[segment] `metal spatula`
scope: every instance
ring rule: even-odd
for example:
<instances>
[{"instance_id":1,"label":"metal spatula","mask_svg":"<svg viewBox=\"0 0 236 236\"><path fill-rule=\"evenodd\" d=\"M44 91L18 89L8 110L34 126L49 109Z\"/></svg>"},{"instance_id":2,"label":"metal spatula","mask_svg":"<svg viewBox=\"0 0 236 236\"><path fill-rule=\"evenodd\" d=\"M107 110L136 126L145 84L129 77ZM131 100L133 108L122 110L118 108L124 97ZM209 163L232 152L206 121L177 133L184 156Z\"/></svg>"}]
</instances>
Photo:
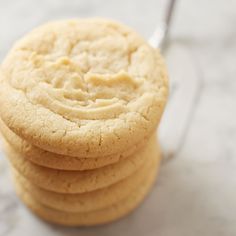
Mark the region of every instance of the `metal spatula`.
<instances>
[{"instance_id":1,"label":"metal spatula","mask_svg":"<svg viewBox=\"0 0 236 236\"><path fill-rule=\"evenodd\" d=\"M197 75L198 74L195 68L191 62L191 56L185 47L178 45L178 47L173 45L171 48L170 53L165 55L167 60L170 74L170 94L168 103L164 114L162 120L159 131L159 136L162 147L165 160L177 155L184 143L193 117L196 103L198 99L201 85L200 81ZM167 49L167 39L169 30L176 1L174 0L169 0L161 22L158 25L152 36L150 37L149 41L150 45L161 50L165 54L165 49Z\"/></svg>"}]
</instances>

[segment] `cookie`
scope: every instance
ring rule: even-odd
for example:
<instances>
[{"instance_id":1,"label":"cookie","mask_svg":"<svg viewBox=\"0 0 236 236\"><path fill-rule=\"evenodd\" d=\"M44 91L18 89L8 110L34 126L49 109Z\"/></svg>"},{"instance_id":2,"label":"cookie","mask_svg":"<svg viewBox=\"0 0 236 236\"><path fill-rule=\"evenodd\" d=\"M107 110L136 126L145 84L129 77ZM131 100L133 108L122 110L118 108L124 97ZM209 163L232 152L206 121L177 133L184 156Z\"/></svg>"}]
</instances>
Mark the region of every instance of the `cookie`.
<instances>
[{"instance_id":1,"label":"cookie","mask_svg":"<svg viewBox=\"0 0 236 236\"><path fill-rule=\"evenodd\" d=\"M158 156L153 156L154 159L147 160L144 164L129 177L115 184L108 187L90 192L78 194L64 194L48 191L38 187L25 178L21 175L15 170L13 170L14 181L17 182L25 188L31 194L33 198L45 205L54 209L70 212L86 212L98 210L107 207L120 201L125 198L141 184L148 174L153 165L157 162L159 168L160 155L156 155Z\"/></svg>"},{"instance_id":2,"label":"cookie","mask_svg":"<svg viewBox=\"0 0 236 236\"><path fill-rule=\"evenodd\" d=\"M119 23L102 19L80 19L78 20L65 20L48 23L32 31L15 44L2 63L0 71L0 115L6 125L18 135L33 144L43 149L59 154L87 158L94 158L120 154L140 143L146 137L155 130L160 120L166 102L168 91L167 75L165 66L162 58L157 50L148 45L146 41L131 29Z\"/></svg>"},{"instance_id":3,"label":"cookie","mask_svg":"<svg viewBox=\"0 0 236 236\"><path fill-rule=\"evenodd\" d=\"M42 149L32 144L21 138L8 128L0 118L0 130L2 134L8 143L18 152L22 154L25 158L38 165L39 165L55 169L66 170L86 170L99 168L107 165L115 163L125 158L141 148L147 143L147 140L143 140L142 143L137 146L134 145L130 150L126 150L124 153L117 155L113 155L105 157L91 158L81 158L56 154Z\"/></svg>"},{"instance_id":4,"label":"cookie","mask_svg":"<svg viewBox=\"0 0 236 236\"><path fill-rule=\"evenodd\" d=\"M10 161L15 169L33 183L38 186L42 188L56 192L65 193L80 193L87 192L107 187L122 180L126 178L136 171L137 169L154 156L158 155L158 150L156 138L154 135L149 141L145 147L138 152L131 156L117 163L93 170L79 171L71 171L57 170L44 167L36 165L26 159L21 155L13 150L6 144L5 150Z\"/></svg>"},{"instance_id":5,"label":"cookie","mask_svg":"<svg viewBox=\"0 0 236 236\"><path fill-rule=\"evenodd\" d=\"M156 163L153 164L149 170L149 173L145 177L142 182L137 188L130 192L128 197L108 207L95 211L79 213L79 212L75 213L67 212L56 210L46 206L35 199L33 197L30 192L27 191L24 186L19 183L20 182L15 182L16 188L17 193L22 200L35 214L39 216L43 219L50 222L63 225L72 226L89 226L93 225L104 224L118 219L126 215L136 208L144 199L154 182L157 170L157 157L156 159Z\"/></svg>"}]
</instances>

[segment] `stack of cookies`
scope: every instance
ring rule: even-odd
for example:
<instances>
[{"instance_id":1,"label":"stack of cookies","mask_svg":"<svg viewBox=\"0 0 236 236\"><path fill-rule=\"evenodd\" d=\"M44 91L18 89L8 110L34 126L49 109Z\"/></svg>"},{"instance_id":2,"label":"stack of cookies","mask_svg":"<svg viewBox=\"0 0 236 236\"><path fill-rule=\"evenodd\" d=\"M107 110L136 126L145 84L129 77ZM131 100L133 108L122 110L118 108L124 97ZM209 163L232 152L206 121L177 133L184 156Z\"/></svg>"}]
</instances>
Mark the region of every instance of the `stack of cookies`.
<instances>
[{"instance_id":1,"label":"stack of cookies","mask_svg":"<svg viewBox=\"0 0 236 236\"><path fill-rule=\"evenodd\" d=\"M10 162L17 194L30 209L45 220L64 225L95 225L109 222L119 218L129 213L142 201L149 191L155 179L160 160L160 150L155 133L165 106L168 91L167 76L165 66L159 52L152 48L136 33L128 27L112 21L101 19L80 19L59 21L46 24L36 29L17 42L5 59L1 66L0 77L0 127L4 142L5 152Z\"/></svg>"}]
</instances>

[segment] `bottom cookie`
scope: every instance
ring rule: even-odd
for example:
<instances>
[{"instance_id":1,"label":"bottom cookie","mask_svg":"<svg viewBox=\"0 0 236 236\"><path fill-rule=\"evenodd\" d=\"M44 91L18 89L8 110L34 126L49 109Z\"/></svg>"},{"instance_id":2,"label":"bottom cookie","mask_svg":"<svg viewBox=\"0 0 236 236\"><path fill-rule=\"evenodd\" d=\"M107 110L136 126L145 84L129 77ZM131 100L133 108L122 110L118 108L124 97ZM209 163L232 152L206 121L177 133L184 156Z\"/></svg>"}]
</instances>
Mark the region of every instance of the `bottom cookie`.
<instances>
[{"instance_id":1,"label":"bottom cookie","mask_svg":"<svg viewBox=\"0 0 236 236\"><path fill-rule=\"evenodd\" d=\"M150 168L150 170L140 185L134 190L130 193L128 197L117 203L109 207L100 210L83 213L74 213L61 211L53 209L42 204L38 201L34 199L30 193L25 190L23 186L18 182L15 183L16 187L16 191L19 196L25 204L27 206L37 215L47 221L58 224L70 226L90 226L94 225L103 224L116 220L126 215L136 208L144 199L154 182L157 171L159 164L158 157Z\"/></svg>"}]
</instances>

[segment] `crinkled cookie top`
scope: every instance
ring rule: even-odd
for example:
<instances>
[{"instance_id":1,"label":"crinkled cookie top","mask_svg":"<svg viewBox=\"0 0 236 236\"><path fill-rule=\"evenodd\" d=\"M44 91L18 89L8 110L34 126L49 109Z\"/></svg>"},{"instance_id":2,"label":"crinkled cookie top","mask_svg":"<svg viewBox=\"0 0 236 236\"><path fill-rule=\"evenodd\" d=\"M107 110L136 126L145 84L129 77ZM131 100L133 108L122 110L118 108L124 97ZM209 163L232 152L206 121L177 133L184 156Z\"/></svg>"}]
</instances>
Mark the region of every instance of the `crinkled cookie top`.
<instances>
[{"instance_id":1,"label":"crinkled cookie top","mask_svg":"<svg viewBox=\"0 0 236 236\"><path fill-rule=\"evenodd\" d=\"M148 45L142 38L129 28L115 22L102 19L85 19L83 20L68 20L49 23L34 30L16 43L2 64L1 73L2 87L8 90L8 94L19 96L20 104L15 104L15 113L13 108L17 97L1 94L1 103L9 99L7 106L0 107L1 116L5 123L19 135L45 149L64 154L90 156L120 152L123 148L132 144L132 140L127 143L127 135L134 137L133 144L140 142L157 125L163 110L167 95L167 77L165 67L159 53ZM126 145L112 151L106 151L110 149L105 137L111 137L110 143L117 146ZM83 148L84 141L89 142L90 135L93 147L87 143L87 148ZM48 125L47 120L55 121L55 127ZM45 132L41 134L34 134L40 127ZM56 148L58 144L62 145L62 150ZM99 135L98 139L91 136L91 135ZM19 114L27 119L18 118ZM97 132L90 131L97 128Z\"/></svg>"}]
</instances>

